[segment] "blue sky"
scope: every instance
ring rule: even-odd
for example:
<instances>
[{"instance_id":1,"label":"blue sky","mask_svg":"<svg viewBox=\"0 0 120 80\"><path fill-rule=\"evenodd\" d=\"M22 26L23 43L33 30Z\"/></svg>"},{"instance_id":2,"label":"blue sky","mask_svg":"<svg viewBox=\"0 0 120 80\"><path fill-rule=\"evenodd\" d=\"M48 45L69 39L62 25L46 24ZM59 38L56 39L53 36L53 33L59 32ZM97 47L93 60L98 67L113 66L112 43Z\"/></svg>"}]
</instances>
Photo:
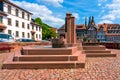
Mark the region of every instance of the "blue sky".
<instances>
[{"instance_id":1,"label":"blue sky","mask_svg":"<svg viewBox=\"0 0 120 80\"><path fill-rule=\"evenodd\" d=\"M103 23L118 23L119 25L120 21L120 0L11 0L12 2L25 9L33 13L32 18L40 17L43 21L44 22L52 26L57 28L61 27L64 23L65 16L67 12L71 12L76 18L76 24L84 24L84 21L85 17L94 16L96 24Z\"/></svg>"}]
</instances>

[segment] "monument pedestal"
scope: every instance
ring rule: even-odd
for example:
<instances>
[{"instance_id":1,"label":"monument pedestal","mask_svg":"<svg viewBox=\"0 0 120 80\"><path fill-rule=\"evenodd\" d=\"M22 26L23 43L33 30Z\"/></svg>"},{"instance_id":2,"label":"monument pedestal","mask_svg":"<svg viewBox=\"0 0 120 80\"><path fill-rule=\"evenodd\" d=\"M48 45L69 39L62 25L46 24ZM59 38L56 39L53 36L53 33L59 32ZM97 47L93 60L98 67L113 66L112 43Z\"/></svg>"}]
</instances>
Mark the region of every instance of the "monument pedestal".
<instances>
[{"instance_id":1,"label":"monument pedestal","mask_svg":"<svg viewBox=\"0 0 120 80\"><path fill-rule=\"evenodd\" d=\"M52 39L52 48L61 48L65 47L65 39Z\"/></svg>"}]
</instances>

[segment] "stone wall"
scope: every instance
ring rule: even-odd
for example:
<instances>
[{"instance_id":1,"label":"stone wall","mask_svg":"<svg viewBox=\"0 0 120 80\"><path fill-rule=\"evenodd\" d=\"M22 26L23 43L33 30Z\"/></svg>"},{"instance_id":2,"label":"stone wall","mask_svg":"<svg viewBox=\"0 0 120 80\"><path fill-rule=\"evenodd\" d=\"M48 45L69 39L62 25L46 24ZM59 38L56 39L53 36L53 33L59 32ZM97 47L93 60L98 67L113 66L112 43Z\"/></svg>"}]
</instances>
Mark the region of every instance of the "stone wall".
<instances>
[{"instance_id":1,"label":"stone wall","mask_svg":"<svg viewBox=\"0 0 120 80\"><path fill-rule=\"evenodd\" d=\"M114 43L110 42L104 43L99 43L101 42L96 43L90 42L92 43L85 42L81 44L84 46L88 45L86 46L90 46L94 45L92 46L97 45L103 45L107 48L114 49L120 49L120 43Z\"/></svg>"},{"instance_id":2,"label":"stone wall","mask_svg":"<svg viewBox=\"0 0 120 80\"><path fill-rule=\"evenodd\" d=\"M51 45L51 43L47 42L16 42L12 43L7 43L11 46L14 47L14 50L18 50L22 48L21 47L25 46L29 46L40 45ZM1 42L0 44L1 46Z\"/></svg>"}]
</instances>

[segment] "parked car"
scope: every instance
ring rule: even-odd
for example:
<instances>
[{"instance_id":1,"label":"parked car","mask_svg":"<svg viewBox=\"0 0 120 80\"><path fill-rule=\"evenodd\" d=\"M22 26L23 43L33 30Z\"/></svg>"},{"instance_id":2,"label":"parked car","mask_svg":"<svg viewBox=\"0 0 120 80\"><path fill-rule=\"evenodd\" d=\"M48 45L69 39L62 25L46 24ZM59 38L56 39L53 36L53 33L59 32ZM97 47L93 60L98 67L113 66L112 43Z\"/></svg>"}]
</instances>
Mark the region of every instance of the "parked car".
<instances>
[{"instance_id":1,"label":"parked car","mask_svg":"<svg viewBox=\"0 0 120 80\"><path fill-rule=\"evenodd\" d=\"M0 42L14 42L14 39L10 34L0 33Z\"/></svg>"},{"instance_id":2,"label":"parked car","mask_svg":"<svg viewBox=\"0 0 120 80\"><path fill-rule=\"evenodd\" d=\"M41 44L50 45L51 43L51 41L45 40L40 40L39 42L43 43Z\"/></svg>"},{"instance_id":3,"label":"parked car","mask_svg":"<svg viewBox=\"0 0 120 80\"><path fill-rule=\"evenodd\" d=\"M17 40L15 41L17 42L37 42L35 40L26 38L21 38Z\"/></svg>"},{"instance_id":4,"label":"parked car","mask_svg":"<svg viewBox=\"0 0 120 80\"><path fill-rule=\"evenodd\" d=\"M49 42L51 41L45 40L40 40L40 42Z\"/></svg>"}]
</instances>

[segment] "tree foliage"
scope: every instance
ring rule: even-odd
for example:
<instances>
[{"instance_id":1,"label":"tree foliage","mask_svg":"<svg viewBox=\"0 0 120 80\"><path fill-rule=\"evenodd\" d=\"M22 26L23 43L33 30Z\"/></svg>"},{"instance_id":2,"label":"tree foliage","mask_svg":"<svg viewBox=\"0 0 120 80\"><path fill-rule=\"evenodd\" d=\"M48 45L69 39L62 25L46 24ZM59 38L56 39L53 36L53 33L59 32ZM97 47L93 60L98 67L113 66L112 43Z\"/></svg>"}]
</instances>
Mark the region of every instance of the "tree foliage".
<instances>
[{"instance_id":1,"label":"tree foliage","mask_svg":"<svg viewBox=\"0 0 120 80\"><path fill-rule=\"evenodd\" d=\"M41 18L36 18L34 21L41 26L42 26L42 39L48 40L49 39L53 37L56 37L57 35L57 33L53 31L52 27L43 22L42 22Z\"/></svg>"}]
</instances>

